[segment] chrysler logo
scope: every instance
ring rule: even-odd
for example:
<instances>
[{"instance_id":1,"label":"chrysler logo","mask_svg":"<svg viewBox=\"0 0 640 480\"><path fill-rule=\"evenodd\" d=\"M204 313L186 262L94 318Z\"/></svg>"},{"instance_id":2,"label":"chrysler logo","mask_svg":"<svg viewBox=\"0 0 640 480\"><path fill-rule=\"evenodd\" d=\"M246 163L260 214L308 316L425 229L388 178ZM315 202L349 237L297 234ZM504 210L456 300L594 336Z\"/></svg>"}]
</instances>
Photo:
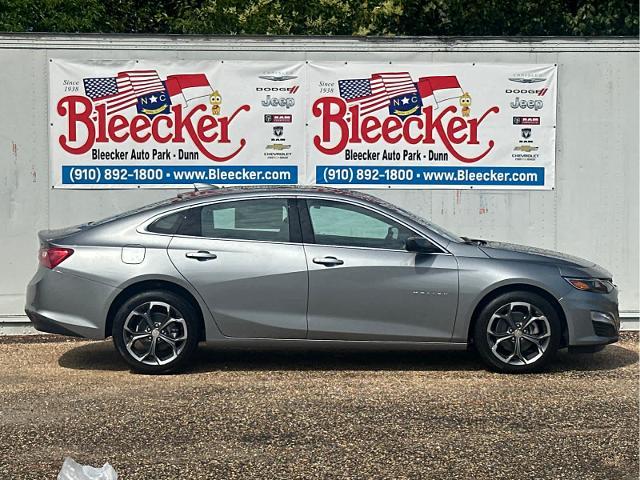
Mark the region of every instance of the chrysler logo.
<instances>
[{"instance_id":1,"label":"chrysler logo","mask_svg":"<svg viewBox=\"0 0 640 480\"><path fill-rule=\"evenodd\" d=\"M268 80L276 82L285 81L295 79L298 77L294 75L261 75L257 78Z\"/></svg>"},{"instance_id":2,"label":"chrysler logo","mask_svg":"<svg viewBox=\"0 0 640 480\"><path fill-rule=\"evenodd\" d=\"M509 80L513 82L520 83L537 83L545 81L547 79L540 77L510 77Z\"/></svg>"}]
</instances>

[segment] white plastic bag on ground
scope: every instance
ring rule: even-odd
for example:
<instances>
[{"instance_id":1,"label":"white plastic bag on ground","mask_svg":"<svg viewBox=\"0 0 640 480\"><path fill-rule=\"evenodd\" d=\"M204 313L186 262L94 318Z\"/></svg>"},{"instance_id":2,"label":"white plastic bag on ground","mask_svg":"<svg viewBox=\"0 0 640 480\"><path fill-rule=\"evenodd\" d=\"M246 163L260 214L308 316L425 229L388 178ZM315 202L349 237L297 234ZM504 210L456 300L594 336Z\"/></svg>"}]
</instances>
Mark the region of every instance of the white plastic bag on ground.
<instances>
[{"instance_id":1,"label":"white plastic bag on ground","mask_svg":"<svg viewBox=\"0 0 640 480\"><path fill-rule=\"evenodd\" d=\"M57 480L117 480L118 476L116 472L109 463L105 463L101 469L86 465L80 465L70 457L66 457L61 470L57 477Z\"/></svg>"}]
</instances>

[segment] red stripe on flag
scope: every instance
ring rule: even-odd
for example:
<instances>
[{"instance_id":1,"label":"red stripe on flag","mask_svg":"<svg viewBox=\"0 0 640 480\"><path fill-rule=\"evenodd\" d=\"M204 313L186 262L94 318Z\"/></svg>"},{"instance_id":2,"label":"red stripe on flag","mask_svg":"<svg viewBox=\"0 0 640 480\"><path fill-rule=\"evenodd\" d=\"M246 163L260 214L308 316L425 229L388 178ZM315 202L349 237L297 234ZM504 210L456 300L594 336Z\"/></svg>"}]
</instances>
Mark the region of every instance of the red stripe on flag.
<instances>
[{"instance_id":1,"label":"red stripe on flag","mask_svg":"<svg viewBox=\"0 0 640 480\"><path fill-rule=\"evenodd\" d=\"M168 94L170 97L181 93L183 91L182 90L179 83L177 79L175 78L168 77L165 83Z\"/></svg>"},{"instance_id":2,"label":"red stripe on flag","mask_svg":"<svg viewBox=\"0 0 640 480\"><path fill-rule=\"evenodd\" d=\"M433 76L431 77L421 77L418 82L418 90L422 98L425 98L433 94L434 91L445 89L461 88L456 76Z\"/></svg>"},{"instance_id":3,"label":"red stripe on flag","mask_svg":"<svg viewBox=\"0 0 640 480\"><path fill-rule=\"evenodd\" d=\"M436 76L434 77L426 77L429 81L434 91L442 89L461 88L456 76ZM421 77L420 81L424 79Z\"/></svg>"},{"instance_id":4,"label":"red stripe on flag","mask_svg":"<svg viewBox=\"0 0 640 480\"><path fill-rule=\"evenodd\" d=\"M210 86L209 82L205 74L182 74L180 75L171 75L167 77L167 82L171 79L176 79L179 85L182 90L193 87L203 87Z\"/></svg>"}]
</instances>

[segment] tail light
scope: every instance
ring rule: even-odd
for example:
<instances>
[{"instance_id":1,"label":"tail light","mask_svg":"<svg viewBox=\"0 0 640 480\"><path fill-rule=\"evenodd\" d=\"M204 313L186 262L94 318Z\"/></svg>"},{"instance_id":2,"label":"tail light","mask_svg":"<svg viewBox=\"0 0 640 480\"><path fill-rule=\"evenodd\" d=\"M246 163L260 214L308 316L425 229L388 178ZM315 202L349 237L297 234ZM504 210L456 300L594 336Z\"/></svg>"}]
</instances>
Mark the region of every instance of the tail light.
<instances>
[{"instance_id":1,"label":"tail light","mask_svg":"<svg viewBox=\"0 0 640 480\"><path fill-rule=\"evenodd\" d=\"M69 248L55 247L42 247L39 252L39 263L43 266L49 269L53 269L54 268L66 259L73 254L74 250Z\"/></svg>"}]
</instances>

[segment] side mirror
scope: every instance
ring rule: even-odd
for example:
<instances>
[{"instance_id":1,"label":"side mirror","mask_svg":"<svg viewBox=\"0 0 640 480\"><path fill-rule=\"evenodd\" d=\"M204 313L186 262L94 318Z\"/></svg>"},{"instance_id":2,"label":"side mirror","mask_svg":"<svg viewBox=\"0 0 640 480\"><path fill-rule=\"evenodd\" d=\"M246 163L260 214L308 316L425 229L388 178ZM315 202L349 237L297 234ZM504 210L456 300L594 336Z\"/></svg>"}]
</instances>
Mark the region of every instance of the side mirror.
<instances>
[{"instance_id":1,"label":"side mirror","mask_svg":"<svg viewBox=\"0 0 640 480\"><path fill-rule=\"evenodd\" d=\"M410 252L414 252L420 254L426 254L441 253L441 249L433 244L427 239L420 237L414 236L406 239L405 245L405 249Z\"/></svg>"}]
</instances>

